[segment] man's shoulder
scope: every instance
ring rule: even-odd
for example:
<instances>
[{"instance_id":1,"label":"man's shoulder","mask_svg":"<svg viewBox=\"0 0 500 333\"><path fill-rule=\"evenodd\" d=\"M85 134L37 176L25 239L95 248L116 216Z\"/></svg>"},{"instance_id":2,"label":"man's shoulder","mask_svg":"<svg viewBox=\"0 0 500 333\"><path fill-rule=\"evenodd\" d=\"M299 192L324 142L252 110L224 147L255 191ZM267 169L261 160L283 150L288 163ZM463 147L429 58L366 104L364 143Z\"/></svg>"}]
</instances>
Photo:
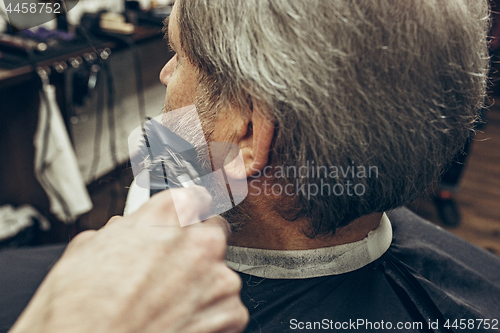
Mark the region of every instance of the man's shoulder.
<instances>
[{"instance_id":1,"label":"man's shoulder","mask_svg":"<svg viewBox=\"0 0 500 333\"><path fill-rule=\"evenodd\" d=\"M450 260L458 264L463 268L466 266L484 275L485 277L500 283L500 257L493 254L468 242L432 223L422 218L406 208L401 208L387 212L393 228L393 241L391 247L391 252L399 258L410 264L417 265L422 264L427 260L441 260L449 262Z\"/></svg>"},{"instance_id":2,"label":"man's shoulder","mask_svg":"<svg viewBox=\"0 0 500 333\"><path fill-rule=\"evenodd\" d=\"M387 213L393 227L393 241L388 253L415 272L418 279L434 301L439 303L443 313L453 313L455 308L458 304L462 309L466 308L478 314L500 314L500 258L470 243L427 221L405 208L401 208Z\"/></svg>"}]
</instances>

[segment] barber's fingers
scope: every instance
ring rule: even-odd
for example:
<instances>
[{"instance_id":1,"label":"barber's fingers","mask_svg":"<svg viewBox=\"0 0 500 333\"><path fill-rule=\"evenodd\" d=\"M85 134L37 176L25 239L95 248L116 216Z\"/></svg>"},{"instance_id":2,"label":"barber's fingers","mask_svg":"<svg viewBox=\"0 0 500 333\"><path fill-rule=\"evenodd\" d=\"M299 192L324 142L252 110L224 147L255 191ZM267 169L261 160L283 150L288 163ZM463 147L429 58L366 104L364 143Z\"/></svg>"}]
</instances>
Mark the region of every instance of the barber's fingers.
<instances>
[{"instance_id":1,"label":"barber's fingers","mask_svg":"<svg viewBox=\"0 0 500 333\"><path fill-rule=\"evenodd\" d=\"M203 257L207 260L216 260L222 262L225 258L228 238L230 233L230 229L229 225L225 219L218 215L210 218L203 222L192 225L182 228L189 235L189 239L194 243L192 247L195 248L200 249Z\"/></svg>"},{"instance_id":2,"label":"barber's fingers","mask_svg":"<svg viewBox=\"0 0 500 333\"><path fill-rule=\"evenodd\" d=\"M215 332L236 333L243 332L249 320L249 314L247 309L242 302L240 295L242 282L239 275L225 266L211 284L211 288L205 292L205 296L201 296L200 303L204 305L203 311L200 311L204 318L203 326L196 329L196 333L211 333Z\"/></svg>"},{"instance_id":3,"label":"barber's fingers","mask_svg":"<svg viewBox=\"0 0 500 333\"><path fill-rule=\"evenodd\" d=\"M180 226L184 227L190 225L200 222L208 217L211 209L212 198L205 188L197 186L181 189L173 189L170 191L172 199L179 222Z\"/></svg>"},{"instance_id":4,"label":"barber's fingers","mask_svg":"<svg viewBox=\"0 0 500 333\"><path fill-rule=\"evenodd\" d=\"M242 303L240 298L233 298L231 303L228 303L228 305L225 317L219 317L220 322L222 327L216 332L225 333L242 333L247 326L250 318L248 310Z\"/></svg>"},{"instance_id":5,"label":"barber's fingers","mask_svg":"<svg viewBox=\"0 0 500 333\"><path fill-rule=\"evenodd\" d=\"M219 215L215 215L204 221L203 221L202 225L205 226L212 226L221 228L221 229L224 233L227 239L231 234L231 229L229 224L226 219Z\"/></svg>"},{"instance_id":6,"label":"barber's fingers","mask_svg":"<svg viewBox=\"0 0 500 333\"><path fill-rule=\"evenodd\" d=\"M70 252L74 251L88 243L91 239L95 236L96 232L95 230L88 230L81 232L78 234L71 240L66 248L65 252Z\"/></svg>"},{"instance_id":7,"label":"barber's fingers","mask_svg":"<svg viewBox=\"0 0 500 333\"><path fill-rule=\"evenodd\" d=\"M105 225L106 226L104 227L109 226L114 223L119 221L124 217L120 216L116 215L116 216L111 217Z\"/></svg>"},{"instance_id":8,"label":"barber's fingers","mask_svg":"<svg viewBox=\"0 0 500 333\"><path fill-rule=\"evenodd\" d=\"M199 220L201 216L208 214L211 208L212 198L205 188L197 186L187 188L166 190L159 193L153 196L140 208L135 212L127 217L127 220L132 221L137 225L154 225L159 226L163 225L180 226L178 216L183 216L182 220Z\"/></svg>"},{"instance_id":9,"label":"barber's fingers","mask_svg":"<svg viewBox=\"0 0 500 333\"><path fill-rule=\"evenodd\" d=\"M199 186L192 186L188 188L175 188L170 190L171 197L175 205L176 209L180 210L185 209L191 210L194 208L200 215L207 214L210 210L212 203L212 198L206 188Z\"/></svg>"}]
</instances>

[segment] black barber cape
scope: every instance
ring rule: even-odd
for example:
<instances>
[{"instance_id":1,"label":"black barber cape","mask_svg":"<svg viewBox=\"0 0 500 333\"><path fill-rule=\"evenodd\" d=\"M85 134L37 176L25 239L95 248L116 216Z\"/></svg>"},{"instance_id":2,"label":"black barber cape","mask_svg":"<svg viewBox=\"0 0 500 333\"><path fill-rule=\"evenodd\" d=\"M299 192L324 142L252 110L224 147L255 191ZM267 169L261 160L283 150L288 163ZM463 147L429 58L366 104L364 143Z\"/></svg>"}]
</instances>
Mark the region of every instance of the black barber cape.
<instances>
[{"instance_id":1,"label":"black barber cape","mask_svg":"<svg viewBox=\"0 0 500 333\"><path fill-rule=\"evenodd\" d=\"M6 249L0 250L0 333L7 332L27 305L35 292L47 274L62 254L67 244L61 244L39 247L28 247L16 249Z\"/></svg>"},{"instance_id":2,"label":"black barber cape","mask_svg":"<svg viewBox=\"0 0 500 333\"><path fill-rule=\"evenodd\" d=\"M500 258L470 244L426 221L406 209L399 209L387 213L393 229L393 240L388 250L377 260L359 269L343 274L301 279L272 279L254 276L239 272L243 282L241 297L250 314L250 322L245 332L277 333L282 332L435 332L500 332Z\"/></svg>"}]
</instances>

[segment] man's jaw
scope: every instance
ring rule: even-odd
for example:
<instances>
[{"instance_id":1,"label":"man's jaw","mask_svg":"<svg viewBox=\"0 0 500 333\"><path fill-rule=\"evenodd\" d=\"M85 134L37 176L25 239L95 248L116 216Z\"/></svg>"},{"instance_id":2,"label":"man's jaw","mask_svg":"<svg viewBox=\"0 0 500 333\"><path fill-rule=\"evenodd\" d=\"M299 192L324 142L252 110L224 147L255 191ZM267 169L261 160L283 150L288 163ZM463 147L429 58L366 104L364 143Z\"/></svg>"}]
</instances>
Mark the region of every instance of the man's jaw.
<instances>
[{"instance_id":1,"label":"man's jaw","mask_svg":"<svg viewBox=\"0 0 500 333\"><path fill-rule=\"evenodd\" d=\"M225 158L233 144L229 143L211 142L211 140L214 136L214 117L206 112L198 112L194 105L176 110L169 110L167 103L163 110L162 124L167 128L188 142L195 148L197 155L197 167L203 175L213 174L213 171L224 167ZM217 200L217 198L225 198L230 190L223 178L219 179L216 177L207 177L211 180L204 184L207 189L214 199L213 204L212 211L217 212L223 210L226 200ZM227 212L220 214L226 216L235 231L241 228L243 218L249 216L245 207L240 207L241 204Z\"/></svg>"}]
</instances>

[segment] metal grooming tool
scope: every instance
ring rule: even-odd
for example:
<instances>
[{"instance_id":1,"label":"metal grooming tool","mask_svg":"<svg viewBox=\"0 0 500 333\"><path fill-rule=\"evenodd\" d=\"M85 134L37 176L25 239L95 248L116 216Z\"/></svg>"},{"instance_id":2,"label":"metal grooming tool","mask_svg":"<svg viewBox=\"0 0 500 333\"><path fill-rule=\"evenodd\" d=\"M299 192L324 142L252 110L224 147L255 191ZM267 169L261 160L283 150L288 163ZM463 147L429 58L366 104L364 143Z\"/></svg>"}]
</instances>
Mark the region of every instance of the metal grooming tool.
<instances>
[{"instance_id":1,"label":"metal grooming tool","mask_svg":"<svg viewBox=\"0 0 500 333\"><path fill-rule=\"evenodd\" d=\"M184 187L184 188L196 185L201 185L201 181L199 177L201 173L195 166L197 165L197 154L195 148L188 142L155 120L150 118L142 127L144 140L141 144L141 151L143 160L142 165L144 169L148 170L150 181L150 196L169 188Z\"/></svg>"}]
</instances>

